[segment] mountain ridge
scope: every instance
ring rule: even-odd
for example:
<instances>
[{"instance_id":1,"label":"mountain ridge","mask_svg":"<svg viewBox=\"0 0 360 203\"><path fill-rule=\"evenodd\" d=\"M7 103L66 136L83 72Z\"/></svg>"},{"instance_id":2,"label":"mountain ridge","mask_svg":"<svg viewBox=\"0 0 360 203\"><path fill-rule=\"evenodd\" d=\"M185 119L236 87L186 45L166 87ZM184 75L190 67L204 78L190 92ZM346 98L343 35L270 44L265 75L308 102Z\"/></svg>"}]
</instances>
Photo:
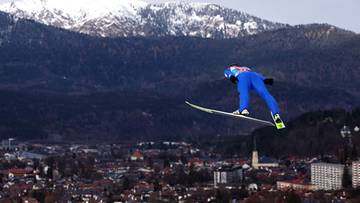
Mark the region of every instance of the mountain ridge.
<instances>
[{"instance_id":1,"label":"mountain ridge","mask_svg":"<svg viewBox=\"0 0 360 203\"><path fill-rule=\"evenodd\" d=\"M360 74L356 67L357 47L352 45L358 41L357 35L351 32L344 31L329 25L313 25L296 28L292 27L258 34L237 39L211 39L180 37L142 38L98 38L76 33L47 26L26 20L14 20L5 13L0 20L1 49L3 68L2 83L10 80L11 85L27 85L51 87L51 83L34 82L37 77L53 78L49 82L68 84L75 92L81 89L97 90L112 88L160 88L162 83L177 88L184 85L178 82L191 76L192 80L188 83L194 85L204 80L203 78L216 79L222 75L221 70L226 64L233 62L239 62L245 65L255 67L257 71L269 76L275 77L279 81L291 81L302 82L303 84L332 85L331 81L339 80L341 86L347 86L354 88L357 84L355 77ZM307 37L308 33L319 33L320 38ZM301 68L305 71L290 72L287 70ZM27 78L20 83L14 81L19 81L20 74ZM333 71L318 72L319 67ZM351 56L353 57L345 61L338 59ZM32 74L36 77L26 77L25 72ZM353 78L354 84L347 81L349 76ZM313 75L307 75L306 71L313 71ZM34 68L23 69L30 64ZM318 57L327 59L319 62ZM135 61L140 57L144 59L140 61ZM323 78L319 84L319 77ZM140 81L138 77L142 72ZM295 60L298 64L294 67ZM345 71L341 72L341 66ZM344 44L348 47L343 49ZM350 75L348 71L354 72ZM19 67L19 72L15 73ZM143 81L142 85L138 82ZM17 68L9 68L13 66Z\"/></svg>"},{"instance_id":2,"label":"mountain ridge","mask_svg":"<svg viewBox=\"0 0 360 203\"><path fill-rule=\"evenodd\" d=\"M224 8L215 4L201 3L171 3L149 4L139 0L120 3L120 1L107 0L103 1L97 5L93 2L87 3L82 2L70 7L68 6L73 4L60 3L55 0L31 0L30 4L28 0L23 0L0 4L0 10L11 14L19 18L31 19L45 24L95 36L110 37L153 36L194 36L208 38L234 38L288 26L284 24L270 22L233 9Z\"/></svg>"}]
</instances>

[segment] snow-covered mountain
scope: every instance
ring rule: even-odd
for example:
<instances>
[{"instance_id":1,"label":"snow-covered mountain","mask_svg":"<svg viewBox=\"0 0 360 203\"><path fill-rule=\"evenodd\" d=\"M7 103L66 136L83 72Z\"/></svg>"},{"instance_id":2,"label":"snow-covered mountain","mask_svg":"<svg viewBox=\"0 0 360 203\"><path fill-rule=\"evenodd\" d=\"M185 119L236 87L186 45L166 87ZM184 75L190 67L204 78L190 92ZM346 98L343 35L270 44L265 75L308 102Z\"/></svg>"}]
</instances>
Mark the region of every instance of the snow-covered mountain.
<instances>
[{"instance_id":1,"label":"snow-covered mountain","mask_svg":"<svg viewBox=\"0 0 360 203\"><path fill-rule=\"evenodd\" d=\"M215 4L201 3L175 3L149 4L140 0L32 0L14 0L11 2L0 4L0 11L9 13L18 18L22 18L31 19L44 24L58 27L95 36L112 37L145 36L163 36L167 35L178 36L195 36L207 38L232 38L280 28L287 25L267 21L236 10L221 7Z\"/></svg>"}]
</instances>

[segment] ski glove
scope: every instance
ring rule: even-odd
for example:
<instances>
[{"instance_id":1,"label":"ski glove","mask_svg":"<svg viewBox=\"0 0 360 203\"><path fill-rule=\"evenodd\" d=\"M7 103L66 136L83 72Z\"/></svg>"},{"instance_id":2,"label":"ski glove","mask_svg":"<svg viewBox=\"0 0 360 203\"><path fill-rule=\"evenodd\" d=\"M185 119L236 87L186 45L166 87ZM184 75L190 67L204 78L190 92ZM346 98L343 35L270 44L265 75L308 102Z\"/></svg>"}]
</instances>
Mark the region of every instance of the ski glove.
<instances>
[{"instance_id":1,"label":"ski glove","mask_svg":"<svg viewBox=\"0 0 360 203\"><path fill-rule=\"evenodd\" d=\"M273 85L274 81L275 80L271 78L267 78L263 80L264 82L264 84L269 85Z\"/></svg>"},{"instance_id":2,"label":"ski glove","mask_svg":"<svg viewBox=\"0 0 360 203\"><path fill-rule=\"evenodd\" d=\"M237 77L233 76L232 77L231 75L230 80L233 84L237 84L238 80Z\"/></svg>"}]
</instances>

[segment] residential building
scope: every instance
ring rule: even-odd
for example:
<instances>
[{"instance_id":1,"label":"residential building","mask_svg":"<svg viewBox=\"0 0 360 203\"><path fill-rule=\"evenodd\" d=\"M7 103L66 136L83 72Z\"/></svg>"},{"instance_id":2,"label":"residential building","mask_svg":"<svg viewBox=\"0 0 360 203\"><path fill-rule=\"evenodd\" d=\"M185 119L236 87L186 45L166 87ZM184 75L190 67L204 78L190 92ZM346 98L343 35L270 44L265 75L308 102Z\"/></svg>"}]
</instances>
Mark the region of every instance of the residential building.
<instances>
[{"instance_id":1,"label":"residential building","mask_svg":"<svg viewBox=\"0 0 360 203\"><path fill-rule=\"evenodd\" d=\"M344 169L344 165L340 164L320 163L312 163L311 166L311 182L312 184L317 186L317 189L322 190L337 190L342 188L342 180Z\"/></svg>"},{"instance_id":2,"label":"residential building","mask_svg":"<svg viewBox=\"0 0 360 203\"><path fill-rule=\"evenodd\" d=\"M227 165L225 165L220 167L214 171L214 186L216 187L221 184L223 185L227 185L238 184L242 182L243 174L243 170L241 166Z\"/></svg>"},{"instance_id":3,"label":"residential building","mask_svg":"<svg viewBox=\"0 0 360 203\"><path fill-rule=\"evenodd\" d=\"M360 161L355 161L353 162L352 163L352 184L353 188L357 188L360 187Z\"/></svg>"}]
</instances>

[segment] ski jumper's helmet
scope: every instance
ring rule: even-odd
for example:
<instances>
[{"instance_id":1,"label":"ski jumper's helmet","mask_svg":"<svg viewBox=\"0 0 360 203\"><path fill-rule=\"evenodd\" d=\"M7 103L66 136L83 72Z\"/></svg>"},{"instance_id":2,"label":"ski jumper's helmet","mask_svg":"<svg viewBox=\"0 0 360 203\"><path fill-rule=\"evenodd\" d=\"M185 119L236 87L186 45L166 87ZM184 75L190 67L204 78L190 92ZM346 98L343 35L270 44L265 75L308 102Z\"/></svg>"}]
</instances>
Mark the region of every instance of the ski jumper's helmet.
<instances>
[{"instance_id":1,"label":"ski jumper's helmet","mask_svg":"<svg viewBox=\"0 0 360 203\"><path fill-rule=\"evenodd\" d=\"M237 64L233 64L229 65L224 71L224 74L227 79L231 78L231 76L236 77L243 72L247 72L251 71L251 69L247 67L241 67Z\"/></svg>"}]
</instances>

